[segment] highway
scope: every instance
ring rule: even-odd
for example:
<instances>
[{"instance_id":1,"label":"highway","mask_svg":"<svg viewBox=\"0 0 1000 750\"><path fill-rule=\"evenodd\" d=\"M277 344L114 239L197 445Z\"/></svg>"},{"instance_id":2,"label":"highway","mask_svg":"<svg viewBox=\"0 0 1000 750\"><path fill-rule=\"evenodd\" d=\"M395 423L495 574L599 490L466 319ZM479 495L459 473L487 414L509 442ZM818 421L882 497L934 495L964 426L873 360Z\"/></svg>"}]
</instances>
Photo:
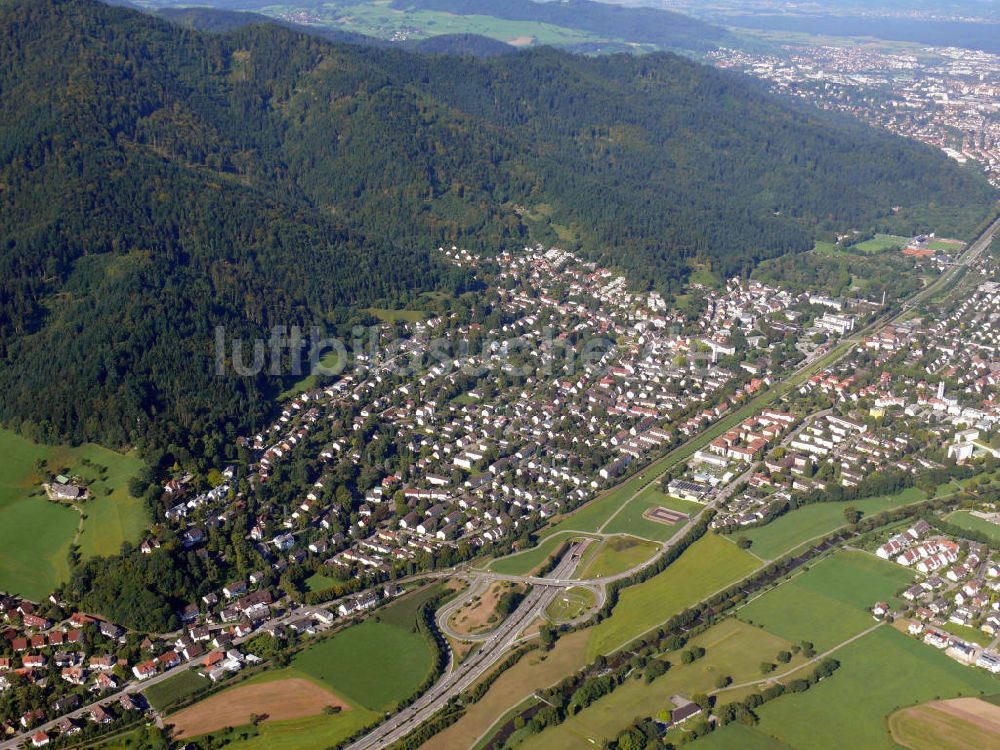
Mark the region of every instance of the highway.
<instances>
[{"instance_id":1,"label":"highway","mask_svg":"<svg viewBox=\"0 0 1000 750\"><path fill-rule=\"evenodd\" d=\"M594 609L603 606L606 585L639 572L655 564L690 531L705 511L718 505L728 494L724 491L710 501L671 536L651 558L622 573L582 581L572 576L588 540L575 543L552 572L545 576L511 575L463 567L416 575L405 580L460 577L470 581L470 589L438 612L437 621L443 632L461 640L480 642L480 648L459 666L449 648L449 666L437 683L409 707L391 717L367 734L348 746L348 750L364 750L383 747L401 738L432 716L444 703L476 682L522 640L524 630L543 615L546 608L564 588L583 585L598 594ZM817 351L807 357L794 371L773 385L771 391L822 363L829 366L850 352L865 336L902 318L914 307L928 300L985 252L1000 226L999 217L959 256L955 264L930 284L901 305L899 312L884 314L840 342L830 351ZM492 582L504 580L529 584L531 589L517 609L493 631L475 636L465 636L453 632L447 620L463 603L485 591ZM66 716L76 718L85 715L92 706L113 702L123 693L137 693L190 667L188 662L145 681L130 683L120 691L88 704ZM704 440L703 433L695 436L646 468L650 477L623 505L657 482L670 465L669 459ZM30 733L21 733L0 743L0 750L11 750L24 744ZM286 623L303 616L313 607L294 609L274 621ZM31 731L53 729L61 716Z\"/></svg>"},{"instance_id":2,"label":"highway","mask_svg":"<svg viewBox=\"0 0 1000 750\"><path fill-rule=\"evenodd\" d=\"M462 575L473 580L475 590L485 590L491 581L508 580L531 584L533 588L520 607L491 633L479 651L459 667L446 673L433 688L412 705L349 746L347 750L369 750L386 746L399 739L428 719L450 699L475 682L493 666L518 639L525 627L539 617L561 588L581 585L581 581L571 577L577 558L575 547L549 575L544 577L508 575L487 571L463 570ZM964 268L975 262L989 246L995 233L1000 229L999 216L964 251L952 267L902 305L898 314L885 313L838 344L832 351L843 350L826 364L830 366L854 348L843 344L857 345L869 334L905 316L910 309L928 300ZM725 495L718 495L705 505L705 509L693 516L649 559L624 572L609 576L586 580L585 585L601 587L639 572L657 563L697 522L706 509L715 507ZM830 351L812 353L791 373L780 382L788 383L830 357ZM651 478L629 500L659 480L663 472L651 466ZM669 454L675 454L701 439L700 434ZM459 605L448 608L448 616Z\"/></svg>"},{"instance_id":3,"label":"highway","mask_svg":"<svg viewBox=\"0 0 1000 750\"><path fill-rule=\"evenodd\" d=\"M399 739L428 719L449 699L470 687L492 668L521 638L522 632L543 615L545 610L559 592L558 586L534 586L519 606L483 643L480 649L459 665L454 665L454 658L449 649L449 668L435 685L409 707L400 712L357 741L347 746L347 750L370 750L383 747ZM553 572L554 578L561 579L570 574L579 562L582 544L576 543L564 556Z\"/></svg>"}]
</instances>

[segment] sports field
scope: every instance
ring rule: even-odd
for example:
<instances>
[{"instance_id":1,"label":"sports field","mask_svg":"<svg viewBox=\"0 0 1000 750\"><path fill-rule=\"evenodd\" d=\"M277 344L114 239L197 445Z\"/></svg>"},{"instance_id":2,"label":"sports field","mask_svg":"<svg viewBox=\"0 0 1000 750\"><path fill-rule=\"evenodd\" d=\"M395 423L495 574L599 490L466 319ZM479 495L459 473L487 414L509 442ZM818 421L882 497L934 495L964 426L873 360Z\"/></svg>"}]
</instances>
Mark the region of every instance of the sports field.
<instances>
[{"instance_id":1,"label":"sports field","mask_svg":"<svg viewBox=\"0 0 1000 750\"><path fill-rule=\"evenodd\" d=\"M994 545L1000 546L1000 525L991 522L973 515L967 511L956 511L947 517L947 521L966 530L979 532L984 534L992 541Z\"/></svg>"},{"instance_id":2,"label":"sports field","mask_svg":"<svg viewBox=\"0 0 1000 750\"><path fill-rule=\"evenodd\" d=\"M874 238L855 245L850 249L862 252L868 254L872 254L894 249L898 250L906 246L910 238L885 234L876 234Z\"/></svg>"},{"instance_id":3,"label":"sports field","mask_svg":"<svg viewBox=\"0 0 1000 750\"><path fill-rule=\"evenodd\" d=\"M935 699L997 692L1000 680L984 671L963 666L937 650L888 626L883 626L839 650L835 656L842 664L833 676L804 693L788 694L757 709L761 720L755 731L772 736L799 750L826 750L831 747L831 738L836 738L836 746L858 750L890 750L896 746L887 729L887 717L899 708Z\"/></svg>"},{"instance_id":4,"label":"sports field","mask_svg":"<svg viewBox=\"0 0 1000 750\"><path fill-rule=\"evenodd\" d=\"M84 556L114 554L124 540L137 541L147 520L141 501L128 497L127 480L142 467L141 460L131 455L122 455L93 444L76 447L40 445L8 430L0 430L0 538L0 590L17 593L35 600L43 599L68 576L67 553L77 533L81 518L78 512L67 506L48 502L40 486L44 478L35 463L44 459L49 472L80 475L87 483L94 497L81 505L87 517L79 541Z\"/></svg>"},{"instance_id":5,"label":"sports field","mask_svg":"<svg viewBox=\"0 0 1000 750\"><path fill-rule=\"evenodd\" d=\"M593 544L595 551L585 562L578 577L586 579L597 578L624 572L651 558L659 550L659 545L649 541L630 536L615 536Z\"/></svg>"},{"instance_id":6,"label":"sports field","mask_svg":"<svg viewBox=\"0 0 1000 750\"><path fill-rule=\"evenodd\" d=\"M667 707L667 696L677 694L688 696L698 692L712 693L720 676L728 676L737 684L763 679L758 668L762 659L773 659L779 651L791 649L792 643L730 617L693 639L691 644L705 648L705 656L685 666L676 652L666 655L671 664L668 672L649 685L643 680L628 680L613 692L569 718L562 724L527 739L522 746L526 750L571 750L575 748L601 746L603 742L614 738L638 716L655 716L657 712ZM806 660L796 655L788 667L793 668Z\"/></svg>"},{"instance_id":7,"label":"sports field","mask_svg":"<svg viewBox=\"0 0 1000 750\"><path fill-rule=\"evenodd\" d=\"M867 516L873 515L881 511L919 501L924 499L924 493L917 488L909 488L893 495L842 502L821 502L804 506L790 512L763 526L737 533L733 536L745 536L752 541L751 552L765 560L776 559L808 540L825 535L846 524L843 512L849 506L853 506Z\"/></svg>"},{"instance_id":8,"label":"sports field","mask_svg":"<svg viewBox=\"0 0 1000 750\"><path fill-rule=\"evenodd\" d=\"M710 532L696 542L662 572L641 584L624 589L610 617L593 628L587 646L588 662L600 654L609 654L714 592L746 576L760 565L760 561L727 540Z\"/></svg>"},{"instance_id":9,"label":"sports field","mask_svg":"<svg viewBox=\"0 0 1000 750\"><path fill-rule=\"evenodd\" d=\"M695 515L703 509L702 505L668 496L655 487L649 487L625 506L608 522L603 531L610 534L628 534L656 541L665 541L675 534L684 521L676 525L663 524L644 518L643 515L647 510L658 507L662 507L691 515Z\"/></svg>"},{"instance_id":10,"label":"sports field","mask_svg":"<svg viewBox=\"0 0 1000 750\"><path fill-rule=\"evenodd\" d=\"M413 694L431 671L435 656L435 646L419 632L415 631L416 613L421 603L434 594L434 586L406 597L382 610L362 623L348 628L298 653L292 661L292 666L303 673L322 682L354 704L375 711L387 710L397 702Z\"/></svg>"},{"instance_id":11,"label":"sports field","mask_svg":"<svg viewBox=\"0 0 1000 750\"><path fill-rule=\"evenodd\" d=\"M868 609L881 600L891 600L897 591L913 582L913 573L902 567L862 552L840 551L815 563L812 567L756 598L738 611L739 619L765 628L793 642L808 641L814 643L817 651L822 651L844 641L875 623Z\"/></svg>"},{"instance_id":12,"label":"sports field","mask_svg":"<svg viewBox=\"0 0 1000 750\"><path fill-rule=\"evenodd\" d=\"M903 709L892 714L889 719L889 729L893 739L910 750L978 750L995 745L1000 734L1000 707L976 698L958 698L953 700L937 701Z\"/></svg>"}]
</instances>

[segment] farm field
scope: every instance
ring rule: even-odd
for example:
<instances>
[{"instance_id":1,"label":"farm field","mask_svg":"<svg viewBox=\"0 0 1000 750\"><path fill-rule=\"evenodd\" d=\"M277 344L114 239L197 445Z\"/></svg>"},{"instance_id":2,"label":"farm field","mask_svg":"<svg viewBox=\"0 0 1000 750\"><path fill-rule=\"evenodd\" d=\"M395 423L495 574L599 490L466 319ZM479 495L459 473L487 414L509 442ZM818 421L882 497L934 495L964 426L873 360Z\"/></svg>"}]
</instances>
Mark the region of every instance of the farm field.
<instances>
[{"instance_id":1,"label":"farm field","mask_svg":"<svg viewBox=\"0 0 1000 750\"><path fill-rule=\"evenodd\" d=\"M649 520L643 517L643 513L652 508L662 507L691 515L697 514L703 507L702 505L668 496L655 487L649 487L624 507L608 522L603 531L610 534L628 534L656 541L666 541L683 525L683 521L676 525L669 525Z\"/></svg>"},{"instance_id":2,"label":"farm field","mask_svg":"<svg viewBox=\"0 0 1000 750\"><path fill-rule=\"evenodd\" d=\"M913 582L912 572L863 552L840 551L813 564L811 568L761 595L739 610L739 618L754 625L758 625L793 642L809 641L815 644L817 652L830 648L871 626L874 621L867 609L879 600L891 600L896 591Z\"/></svg>"},{"instance_id":3,"label":"farm field","mask_svg":"<svg viewBox=\"0 0 1000 750\"><path fill-rule=\"evenodd\" d=\"M581 587L572 587L560 593L546 609L546 616L555 623L571 621L595 605L595 595L591 590Z\"/></svg>"},{"instance_id":4,"label":"farm field","mask_svg":"<svg viewBox=\"0 0 1000 750\"><path fill-rule=\"evenodd\" d=\"M160 710L193 693L210 686L210 681L193 670L184 670L178 674L143 690L142 693L153 708Z\"/></svg>"},{"instance_id":5,"label":"farm field","mask_svg":"<svg viewBox=\"0 0 1000 750\"><path fill-rule=\"evenodd\" d=\"M985 534L995 544L1000 546L1000 526L991 522L973 515L967 511L956 511L948 516L946 520L964 529L971 531L976 531Z\"/></svg>"},{"instance_id":6,"label":"farm field","mask_svg":"<svg viewBox=\"0 0 1000 750\"><path fill-rule=\"evenodd\" d=\"M459 721L433 737L421 746L421 750L453 750L457 748L473 748L481 736L503 715L522 701L530 691L529 686L540 688L554 684L584 664L584 656L589 629L572 633L558 640L551 652L534 651L526 655L515 665L503 673L491 686L484 697L470 707L468 711Z\"/></svg>"},{"instance_id":7,"label":"farm field","mask_svg":"<svg viewBox=\"0 0 1000 750\"><path fill-rule=\"evenodd\" d=\"M357 708L334 716L322 714L303 718L277 721L265 721L257 726L247 725L234 728L230 731L211 735L219 748L224 744L240 750L320 750L337 746L346 739L379 719L379 713Z\"/></svg>"},{"instance_id":8,"label":"farm field","mask_svg":"<svg viewBox=\"0 0 1000 750\"><path fill-rule=\"evenodd\" d=\"M853 506L867 516L873 515L881 511L919 501L924 499L924 493L916 488L909 488L893 495L842 502L821 502L804 506L790 512L763 526L733 533L733 537L744 536L752 541L751 552L763 559L770 560L780 557L806 541L832 532L846 523L843 513L848 506Z\"/></svg>"},{"instance_id":9,"label":"farm field","mask_svg":"<svg viewBox=\"0 0 1000 750\"><path fill-rule=\"evenodd\" d=\"M659 550L659 544L629 536L617 536L608 538L596 545L596 551L584 565L579 577L585 579L598 578L623 572L628 570L651 558Z\"/></svg>"},{"instance_id":10,"label":"farm field","mask_svg":"<svg viewBox=\"0 0 1000 750\"><path fill-rule=\"evenodd\" d=\"M894 741L911 750L976 750L992 746L1000 734L1000 707L976 698L960 698L949 700L932 702L899 710L889 717L889 729Z\"/></svg>"},{"instance_id":11,"label":"farm field","mask_svg":"<svg viewBox=\"0 0 1000 750\"><path fill-rule=\"evenodd\" d=\"M759 669L761 659L773 658L780 650L788 650L792 645L783 639L729 617L693 640L691 644L705 648L705 656L689 665L682 664L678 653L669 654L670 670L651 684L641 680L628 680L613 692L569 718L564 723L529 738L520 746L527 750L568 750L590 746L600 747L605 739L613 739L638 716L652 716L668 706L666 696L674 694L690 695L697 692L712 692L718 677L728 675L737 683L762 679ZM804 656L795 656L787 667L792 667L805 662Z\"/></svg>"},{"instance_id":12,"label":"farm field","mask_svg":"<svg viewBox=\"0 0 1000 750\"><path fill-rule=\"evenodd\" d=\"M619 648L710 594L746 576L759 566L759 560L714 533L708 533L692 545L675 561L662 572L645 582L622 590L619 600L610 617L591 629L587 650L588 661L600 654L608 654Z\"/></svg>"},{"instance_id":13,"label":"farm field","mask_svg":"<svg viewBox=\"0 0 1000 750\"><path fill-rule=\"evenodd\" d=\"M276 721L305 718L322 714L327 706L339 708L342 713L350 712L353 707L323 685L301 675L294 670L281 670L280 672L268 673L265 679L254 678L213 695L168 717L167 722L174 725L176 737L183 739L203 735L226 728L251 724L253 716L261 717L262 721Z\"/></svg>"},{"instance_id":14,"label":"farm field","mask_svg":"<svg viewBox=\"0 0 1000 750\"><path fill-rule=\"evenodd\" d=\"M435 586L411 594L378 613L379 621L373 617L346 629L299 652L292 660L293 667L308 676L321 682L354 704L375 711L385 710L414 693L430 672L435 658L434 645L420 633L413 630L419 606L436 593Z\"/></svg>"},{"instance_id":15,"label":"farm field","mask_svg":"<svg viewBox=\"0 0 1000 750\"><path fill-rule=\"evenodd\" d=\"M80 505L88 518L79 539L83 557L116 553L124 540L137 542L147 520L142 501L129 497L127 482L143 465L135 456L119 454L94 444L87 444L77 447L40 445L8 430L0 430L0 453L4 458L0 468L0 589L38 600L43 599L68 576L67 554L80 526L80 514L68 506L49 502L39 486L43 479L36 467L36 461L46 461L48 471L79 476L86 480L93 497Z\"/></svg>"},{"instance_id":16,"label":"farm field","mask_svg":"<svg viewBox=\"0 0 1000 750\"><path fill-rule=\"evenodd\" d=\"M896 747L887 729L887 717L898 708L942 697L970 696L996 692L1000 681L984 671L963 666L937 650L884 625L835 653L842 665L832 677L804 693L787 694L757 709L761 720L755 731L775 738L799 750L827 750L830 737L837 737L838 746L858 750L891 750Z\"/></svg>"}]
</instances>

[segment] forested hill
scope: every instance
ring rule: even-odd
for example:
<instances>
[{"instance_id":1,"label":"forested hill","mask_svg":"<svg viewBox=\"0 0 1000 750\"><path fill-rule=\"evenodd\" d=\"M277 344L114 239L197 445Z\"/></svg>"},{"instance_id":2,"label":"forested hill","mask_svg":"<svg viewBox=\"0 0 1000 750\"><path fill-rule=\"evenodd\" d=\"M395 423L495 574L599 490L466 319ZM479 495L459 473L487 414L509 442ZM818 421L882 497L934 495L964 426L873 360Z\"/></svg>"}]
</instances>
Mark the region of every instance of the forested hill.
<instances>
[{"instance_id":1,"label":"forested hill","mask_svg":"<svg viewBox=\"0 0 1000 750\"><path fill-rule=\"evenodd\" d=\"M816 226L919 229L929 205L938 217L979 218L993 197L985 182L932 150L778 102L735 78L672 56L585 58L545 49L474 60L326 42L267 24L209 35L90 0L4 0L0 13L0 419L40 438L162 445L204 435L210 453L267 409L265 397L281 384L264 376L252 382L213 376L214 326L248 337L276 324L345 323L351 308L411 297L426 288L461 291L467 278L435 261L428 249L447 242L484 250L555 239L554 222L567 243L626 270L639 282L675 288L693 258L709 260L725 274L748 269L757 259L808 248Z\"/></svg>"}]
</instances>

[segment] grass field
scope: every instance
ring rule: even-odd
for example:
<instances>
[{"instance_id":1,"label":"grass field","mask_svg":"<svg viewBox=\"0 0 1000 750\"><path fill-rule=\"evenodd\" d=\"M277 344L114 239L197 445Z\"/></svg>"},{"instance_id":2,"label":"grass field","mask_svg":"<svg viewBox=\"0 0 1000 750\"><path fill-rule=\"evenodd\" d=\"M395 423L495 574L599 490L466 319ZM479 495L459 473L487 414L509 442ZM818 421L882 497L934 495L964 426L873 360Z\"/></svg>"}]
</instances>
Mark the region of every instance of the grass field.
<instances>
[{"instance_id":1,"label":"grass field","mask_svg":"<svg viewBox=\"0 0 1000 750\"><path fill-rule=\"evenodd\" d=\"M1000 734L1000 707L976 698L961 698L945 701L937 701L903 709L889 716L889 729L893 740L910 750L977 750L995 745Z\"/></svg>"},{"instance_id":2,"label":"grass field","mask_svg":"<svg viewBox=\"0 0 1000 750\"><path fill-rule=\"evenodd\" d=\"M568 622L580 616L595 605L595 594L589 589L581 587L572 587L561 592L545 610L546 616L555 623Z\"/></svg>"},{"instance_id":3,"label":"grass field","mask_svg":"<svg viewBox=\"0 0 1000 750\"><path fill-rule=\"evenodd\" d=\"M315 573L304 581L307 590L311 592L327 590L338 583L338 579L319 573Z\"/></svg>"},{"instance_id":4,"label":"grass field","mask_svg":"<svg viewBox=\"0 0 1000 750\"><path fill-rule=\"evenodd\" d=\"M901 249L906 246L910 238L885 234L876 234L874 238L855 245L851 249L869 254L873 254L892 249Z\"/></svg>"},{"instance_id":5,"label":"grass field","mask_svg":"<svg viewBox=\"0 0 1000 750\"><path fill-rule=\"evenodd\" d=\"M947 622L940 626L941 629L965 640L984 646L988 646L993 640L993 636L988 635L977 628L955 624L956 623Z\"/></svg>"},{"instance_id":6,"label":"grass field","mask_svg":"<svg viewBox=\"0 0 1000 750\"><path fill-rule=\"evenodd\" d=\"M1000 526L984 519L974 516L969 511L956 511L948 516L946 520L964 529L971 531L976 531L985 534L995 545L1000 546Z\"/></svg>"},{"instance_id":7,"label":"grass field","mask_svg":"<svg viewBox=\"0 0 1000 750\"><path fill-rule=\"evenodd\" d=\"M178 674L143 690L142 693L153 708L160 710L197 691L210 686L209 680L192 670L184 670Z\"/></svg>"},{"instance_id":8,"label":"grass field","mask_svg":"<svg viewBox=\"0 0 1000 750\"><path fill-rule=\"evenodd\" d=\"M843 502L823 502L807 505L790 512L763 526L736 533L734 537L745 536L752 541L751 551L760 558L770 560L780 557L806 541L832 532L846 523L843 513L846 507L853 506L867 516L873 515L883 510L920 501L925 497L923 492L915 488L909 488L895 495Z\"/></svg>"},{"instance_id":9,"label":"grass field","mask_svg":"<svg viewBox=\"0 0 1000 750\"><path fill-rule=\"evenodd\" d=\"M821 651L836 645L871 626L874 622L868 610L878 600L891 600L896 591L913 582L913 575L910 571L862 552L841 551L819 561L809 569L761 595L739 610L739 619L758 625L793 642L810 641Z\"/></svg>"},{"instance_id":10,"label":"grass field","mask_svg":"<svg viewBox=\"0 0 1000 750\"><path fill-rule=\"evenodd\" d=\"M619 648L710 594L746 576L761 564L756 558L715 534L709 533L691 546L672 564L663 571L644 583L624 589L610 617L593 628L587 646L588 661L600 654L608 654Z\"/></svg>"},{"instance_id":11,"label":"grass field","mask_svg":"<svg viewBox=\"0 0 1000 750\"><path fill-rule=\"evenodd\" d=\"M489 570L508 575L527 575L544 563L557 551L562 544L581 535L568 532L547 537L534 547L490 562L488 566Z\"/></svg>"},{"instance_id":12,"label":"grass field","mask_svg":"<svg viewBox=\"0 0 1000 750\"><path fill-rule=\"evenodd\" d=\"M372 617L300 652L293 659L292 666L306 675L321 681L356 705L371 710L385 710L414 693L430 672L435 658L434 645L419 632L414 632L417 612L421 604L438 593L435 586L408 595L377 613L379 621Z\"/></svg>"},{"instance_id":13,"label":"grass field","mask_svg":"<svg viewBox=\"0 0 1000 750\"><path fill-rule=\"evenodd\" d=\"M795 750L790 746L740 723L732 723L697 740L696 744L692 746L698 750Z\"/></svg>"},{"instance_id":14,"label":"grass field","mask_svg":"<svg viewBox=\"0 0 1000 750\"><path fill-rule=\"evenodd\" d=\"M611 534L628 534L656 541L665 541L674 535L683 522L676 525L663 524L643 518L643 513L652 508L663 507L692 515L697 514L704 507L699 504L670 497L655 487L649 487L620 510L605 526L604 532Z\"/></svg>"},{"instance_id":15,"label":"grass field","mask_svg":"<svg viewBox=\"0 0 1000 750\"><path fill-rule=\"evenodd\" d=\"M934 699L995 692L1000 685L1000 680L984 671L962 666L939 651L884 625L835 653L842 665L833 676L806 692L786 695L757 709L761 722L753 731L771 736L799 750L828 750L831 738L836 738L836 746L858 750L891 750L896 746L887 730L887 717L899 708ZM743 747L747 745L732 744L725 747Z\"/></svg>"},{"instance_id":16,"label":"grass field","mask_svg":"<svg viewBox=\"0 0 1000 750\"><path fill-rule=\"evenodd\" d=\"M638 565L652 557L660 547L652 542L629 536L614 536L606 539L599 543L595 553L585 564L579 577L584 579L597 578L626 571Z\"/></svg>"},{"instance_id":17,"label":"grass field","mask_svg":"<svg viewBox=\"0 0 1000 750\"><path fill-rule=\"evenodd\" d=\"M7 430L0 430L0 549L0 590L17 593L35 600L43 599L68 576L67 553L76 536L81 516L70 507L48 502L45 498L31 495L41 492L42 477L35 468L36 461L45 460L49 471L81 476L87 482L93 497L81 505L87 517L79 541L84 557L117 553L124 540L137 541L148 520L142 502L128 496L127 481L141 468L142 462L136 456L119 454L91 443L76 447L40 445Z\"/></svg>"},{"instance_id":18,"label":"grass field","mask_svg":"<svg viewBox=\"0 0 1000 750\"><path fill-rule=\"evenodd\" d=\"M773 659L780 650L789 650L792 645L783 639L734 619L728 618L692 640L692 644L705 648L705 656L689 665L683 665L676 653L667 656L672 665L667 673L649 685L643 680L629 680L614 691L580 712L570 717L562 724L530 738L521 746L526 750L570 750L583 747L600 747L604 740L613 739L638 716L653 716L667 705L667 696L677 694L688 696L698 692L711 693L719 676L729 676L737 684L761 679L759 666L762 659ZM788 666L793 668L806 660L797 655Z\"/></svg>"}]
</instances>

